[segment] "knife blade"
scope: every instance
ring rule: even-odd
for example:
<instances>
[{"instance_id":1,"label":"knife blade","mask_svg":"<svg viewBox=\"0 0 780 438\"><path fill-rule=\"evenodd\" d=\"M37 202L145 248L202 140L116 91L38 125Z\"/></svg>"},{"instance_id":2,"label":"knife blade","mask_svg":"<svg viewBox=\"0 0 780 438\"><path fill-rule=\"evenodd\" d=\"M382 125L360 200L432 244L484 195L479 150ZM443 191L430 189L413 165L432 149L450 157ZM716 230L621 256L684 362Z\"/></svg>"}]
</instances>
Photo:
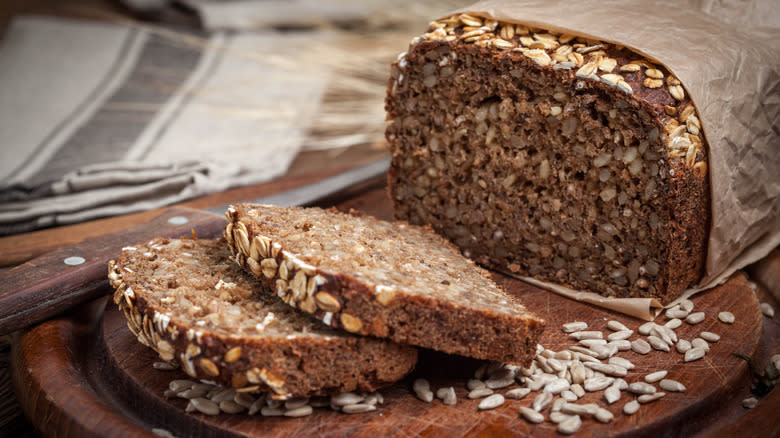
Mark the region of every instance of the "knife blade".
<instances>
[{"instance_id":1,"label":"knife blade","mask_svg":"<svg viewBox=\"0 0 780 438\"><path fill-rule=\"evenodd\" d=\"M61 248L33 259L0 275L0 335L39 323L73 307L106 294L108 290L107 269L108 261L118 256L122 248L145 242L156 237L176 237L193 233L200 237L212 237L218 235L226 224L224 213L231 203L202 210L180 207L170 207L151 221L121 231L87 239L77 244ZM322 180L270 196L239 202L292 206L332 205L358 191L384 184L390 158L388 157L341 173Z\"/></svg>"}]
</instances>

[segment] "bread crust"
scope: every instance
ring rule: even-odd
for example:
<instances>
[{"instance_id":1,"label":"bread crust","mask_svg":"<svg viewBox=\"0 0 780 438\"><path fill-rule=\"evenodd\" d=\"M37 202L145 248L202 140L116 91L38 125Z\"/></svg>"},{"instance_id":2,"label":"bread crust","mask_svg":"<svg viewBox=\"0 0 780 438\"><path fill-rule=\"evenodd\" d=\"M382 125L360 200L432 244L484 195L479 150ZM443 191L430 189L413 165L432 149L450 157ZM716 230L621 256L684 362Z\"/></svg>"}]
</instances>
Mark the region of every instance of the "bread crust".
<instances>
[{"instance_id":1,"label":"bread crust","mask_svg":"<svg viewBox=\"0 0 780 438\"><path fill-rule=\"evenodd\" d=\"M263 291L261 286L231 261L224 241L158 239L125 251L109 265L109 280L115 289L114 300L125 316L129 328L141 343L155 350L163 360L176 363L191 377L210 380L247 392L269 392L273 398L282 399L339 393L357 390L369 392L397 381L414 368L417 356L416 349L373 338L356 336L329 329L317 321L290 308ZM267 318L261 321L262 328L243 322L228 324L222 319L212 320L210 315L183 313L182 309L206 306L210 299L206 294L212 295L222 304L242 307L240 318L252 318L251 310L262 310ZM175 301L166 304L162 300L178 300L183 293L194 305L180 308ZM186 277L198 277L197 290L186 282Z\"/></svg>"}]
</instances>

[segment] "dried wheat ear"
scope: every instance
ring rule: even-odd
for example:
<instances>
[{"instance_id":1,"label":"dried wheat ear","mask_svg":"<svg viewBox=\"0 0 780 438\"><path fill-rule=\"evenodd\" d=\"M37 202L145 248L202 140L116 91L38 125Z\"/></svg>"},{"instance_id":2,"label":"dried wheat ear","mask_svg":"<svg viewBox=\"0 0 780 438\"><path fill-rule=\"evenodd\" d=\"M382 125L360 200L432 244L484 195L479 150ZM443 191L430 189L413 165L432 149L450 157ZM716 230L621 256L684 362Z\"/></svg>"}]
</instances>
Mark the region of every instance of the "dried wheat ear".
<instances>
[{"instance_id":1,"label":"dried wheat ear","mask_svg":"<svg viewBox=\"0 0 780 438\"><path fill-rule=\"evenodd\" d=\"M110 263L109 279L115 290L113 299L125 316L128 327L141 343L155 350L163 361L178 365L191 377L216 382L240 392L268 392L274 400L338 393L355 390L370 391L398 380L415 366L417 355L415 349L374 338L356 336L329 328L307 315L293 309L271 294L230 260L226 242L217 240L180 240L158 239L143 245L125 248L117 260Z\"/></svg>"},{"instance_id":2,"label":"dried wheat ear","mask_svg":"<svg viewBox=\"0 0 780 438\"><path fill-rule=\"evenodd\" d=\"M386 135L393 158L389 181L396 217L417 224L428 224L462 248L464 254L489 267L615 297L657 297L667 301L698 281L702 275L709 222L709 188L706 145L697 111L679 80L662 66L618 45L463 14L432 22L428 32L414 40L393 65L386 102L388 124Z\"/></svg>"},{"instance_id":3,"label":"dried wheat ear","mask_svg":"<svg viewBox=\"0 0 780 438\"><path fill-rule=\"evenodd\" d=\"M233 205L226 213L229 221L224 234L236 261L269 287L288 305L314 316L328 325L361 335L370 335L398 342L476 358L520 364L530 363L537 340L542 331L543 321L526 310L517 298L507 293L492 280L489 273L461 255L457 248L429 229L400 222L385 222L372 217L315 208L292 208L247 204Z\"/></svg>"}]
</instances>

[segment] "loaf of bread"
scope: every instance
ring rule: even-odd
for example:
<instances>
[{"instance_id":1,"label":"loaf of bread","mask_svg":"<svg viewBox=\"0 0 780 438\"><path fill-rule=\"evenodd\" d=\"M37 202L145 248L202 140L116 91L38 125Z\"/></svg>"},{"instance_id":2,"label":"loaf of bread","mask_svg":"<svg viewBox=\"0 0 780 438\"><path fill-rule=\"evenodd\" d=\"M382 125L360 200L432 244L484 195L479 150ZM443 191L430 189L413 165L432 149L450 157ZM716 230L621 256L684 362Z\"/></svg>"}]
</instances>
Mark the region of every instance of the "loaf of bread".
<instances>
[{"instance_id":1,"label":"loaf of bread","mask_svg":"<svg viewBox=\"0 0 780 438\"><path fill-rule=\"evenodd\" d=\"M402 222L385 222L372 217L315 208L292 208L247 204L229 207L225 237L238 263L270 287L288 304L320 319L328 325L361 335L369 335L454 354L527 366L533 357L544 322L527 311L517 298L507 293L492 280L489 273L461 255L456 247L427 228L412 226Z\"/></svg>"},{"instance_id":2,"label":"loaf of bread","mask_svg":"<svg viewBox=\"0 0 780 438\"><path fill-rule=\"evenodd\" d=\"M621 46L463 14L432 22L428 33L416 38L393 65L386 102L388 124L386 135L393 158L388 180L396 217L414 224L428 224L462 248L464 254L489 267L611 297L656 297L667 302L702 277L710 221L707 149L696 109L679 80L663 67Z\"/></svg>"},{"instance_id":3,"label":"loaf of bread","mask_svg":"<svg viewBox=\"0 0 780 438\"><path fill-rule=\"evenodd\" d=\"M398 380L415 366L417 355L416 349L373 338L356 336L329 328L313 318L291 308L270 293L232 262L225 242L216 240L176 240L158 239L141 246L125 248L118 260L110 262L109 279L115 290L113 298L126 317L128 327L141 343L155 350L163 360L180 364L182 369L192 377L211 380L248 392L270 392L272 397L282 399L358 390L370 391Z\"/></svg>"}]
</instances>

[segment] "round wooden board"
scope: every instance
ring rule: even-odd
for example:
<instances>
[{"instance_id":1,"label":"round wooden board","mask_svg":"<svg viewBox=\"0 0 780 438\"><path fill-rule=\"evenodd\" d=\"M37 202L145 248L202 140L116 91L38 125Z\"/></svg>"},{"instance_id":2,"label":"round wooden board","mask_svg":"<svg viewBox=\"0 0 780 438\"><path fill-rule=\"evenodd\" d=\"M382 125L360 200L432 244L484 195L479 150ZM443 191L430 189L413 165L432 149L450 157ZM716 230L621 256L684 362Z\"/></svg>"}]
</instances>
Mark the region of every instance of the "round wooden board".
<instances>
[{"instance_id":1,"label":"round wooden board","mask_svg":"<svg viewBox=\"0 0 780 438\"><path fill-rule=\"evenodd\" d=\"M153 436L151 428L164 428L179 436L417 436L558 436L554 423L530 424L518 416L519 407L531 405L533 394L521 401L510 400L495 410L478 412L478 400L468 400L465 384L480 362L423 350L416 370L404 380L381 391L386 401L377 411L352 416L318 408L310 417L286 418L222 414L216 417L185 413L186 400L163 398L169 380L188 377L181 371L157 371L150 366L158 357L135 340L112 302L103 310L104 299L69 317L52 320L25 332L14 345L13 360L14 386L27 418L46 436ZM621 400L607 408L616 416L608 425L586 418L578 434L582 436L681 436L702 435L733 426L738 418L750 419L755 431L778 431L776 409L769 407L770 415L747 416L739 401L748 396L750 376L747 364L731 354L738 353L764 361L778 349L778 323L763 324L757 298L741 273L721 286L694 297L695 310L706 312L706 321L694 326L685 323L676 331L679 337L691 340L704 330L721 334L721 339L701 361L683 363L681 354L654 351L644 357L630 351L618 353L638 365L624 378L629 382L641 380L646 373L663 369L670 371L667 377L680 381L687 387L686 393L669 393L662 399L643 406L634 416L623 416L622 406L635 397L624 392ZM607 331L606 322L613 318L634 329L644 321L566 299L497 273L495 279L548 322L541 343L555 352L575 343L560 330L562 323L578 320L587 321L592 329ZM456 406L422 402L411 394L411 381L418 376L430 379L433 388L454 386L458 399ZM382 218L391 218L391 207L383 190L366 193L338 206L343 209L354 208ZM716 320L720 310L731 310L737 321L731 326ZM606 407L601 393L589 393L581 401L594 401ZM776 391L761 404L777 402Z\"/></svg>"},{"instance_id":2,"label":"round wooden board","mask_svg":"<svg viewBox=\"0 0 780 438\"><path fill-rule=\"evenodd\" d=\"M168 429L178 436L282 436L297 435L344 436L476 436L557 435L554 423L531 425L518 416L518 407L531 405L532 395L521 401L511 400L493 411L478 412L478 400L467 400L465 382L480 363L471 360L424 351L417 369L407 379L381 391L386 401L377 411L358 415L347 415L317 408L312 416L295 419L223 414L215 417L185 413L186 400L163 398L169 380L188 377L180 371L161 371L151 368L156 354L139 344L125 326L123 317L110 302L99 320L100 308L85 309L80 317L52 320L23 334L14 352L15 385L25 412L46 436L135 436L147 434L154 427ZM631 417L621 414L622 405L635 398L625 392L621 400L607 408L617 417L608 425L585 419L579 433L598 436L641 435L689 436L700 431L731 404L738 404L749 383L746 363L730 353L753 356L761 335L762 317L755 297L743 275L737 275L724 285L695 298L696 310L707 313L705 321L695 326L684 324L676 331L681 338L692 339L702 331L718 332L722 338L701 361L683 363L681 354L654 351L644 357L630 351L618 353L638 365L625 379L630 383L655 370L669 370L668 377L684 383L688 392L667 394L663 399L644 406ZM573 344L560 329L562 323L577 320L589 321L591 328L607 332L606 322L613 318L635 329L642 321L565 299L498 274L495 278L508 290L521 296L528 307L548 319L542 344L556 351ZM416 377L430 378L433 388L455 386L459 404L449 407L437 401L425 404L410 393L410 381ZM717 321L717 312L728 308L737 318L732 326ZM594 401L606 406L600 393L588 393L581 401Z\"/></svg>"}]
</instances>

